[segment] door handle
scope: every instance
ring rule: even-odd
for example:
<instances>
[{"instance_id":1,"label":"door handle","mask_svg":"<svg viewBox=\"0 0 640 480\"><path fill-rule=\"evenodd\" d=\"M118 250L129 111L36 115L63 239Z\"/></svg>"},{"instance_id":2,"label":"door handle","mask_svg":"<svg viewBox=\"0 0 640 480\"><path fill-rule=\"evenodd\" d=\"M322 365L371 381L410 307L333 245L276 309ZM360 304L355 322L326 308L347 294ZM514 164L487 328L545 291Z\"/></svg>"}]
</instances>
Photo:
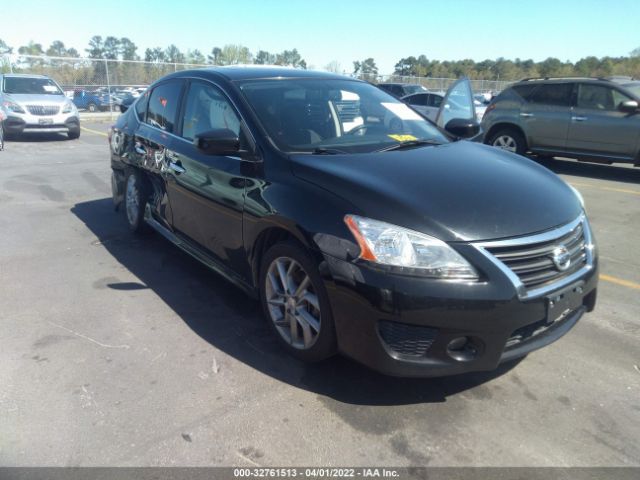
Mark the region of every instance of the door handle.
<instances>
[{"instance_id":1,"label":"door handle","mask_svg":"<svg viewBox=\"0 0 640 480\"><path fill-rule=\"evenodd\" d=\"M520 117L526 118L530 118L534 117L534 114L530 113L520 113Z\"/></svg>"},{"instance_id":2,"label":"door handle","mask_svg":"<svg viewBox=\"0 0 640 480\"><path fill-rule=\"evenodd\" d=\"M183 168L179 162L172 162L170 161L168 165L169 169L173 170L176 174L181 174L185 172L186 170L187 169Z\"/></svg>"},{"instance_id":3,"label":"door handle","mask_svg":"<svg viewBox=\"0 0 640 480\"><path fill-rule=\"evenodd\" d=\"M588 120L587 119L587 117L581 116L574 116L570 119L572 119L572 121L580 122Z\"/></svg>"}]
</instances>

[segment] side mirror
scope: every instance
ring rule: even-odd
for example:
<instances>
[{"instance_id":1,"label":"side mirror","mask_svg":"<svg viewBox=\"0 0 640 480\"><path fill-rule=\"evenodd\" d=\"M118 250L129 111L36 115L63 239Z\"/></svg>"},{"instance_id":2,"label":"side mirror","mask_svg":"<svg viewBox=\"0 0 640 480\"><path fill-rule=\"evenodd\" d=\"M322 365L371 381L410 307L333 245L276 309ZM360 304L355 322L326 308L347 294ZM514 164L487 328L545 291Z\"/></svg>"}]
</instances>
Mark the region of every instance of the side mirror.
<instances>
[{"instance_id":1,"label":"side mirror","mask_svg":"<svg viewBox=\"0 0 640 480\"><path fill-rule=\"evenodd\" d=\"M449 121L445 126L445 130L452 135L460 139L469 138L473 137L478 134L480 130L480 126L478 122L474 120L458 118L454 118Z\"/></svg>"},{"instance_id":2,"label":"side mirror","mask_svg":"<svg viewBox=\"0 0 640 480\"><path fill-rule=\"evenodd\" d=\"M240 152L240 143L238 135L229 129L219 129L199 133L195 138L193 144L201 151L209 155L238 155Z\"/></svg>"},{"instance_id":3,"label":"side mirror","mask_svg":"<svg viewBox=\"0 0 640 480\"><path fill-rule=\"evenodd\" d=\"M621 102L619 105L618 109L623 112L630 113L637 113L639 109L639 104L637 101L633 100L626 100L628 101Z\"/></svg>"},{"instance_id":4,"label":"side mirror","mask_svg":"<svg viewBox=\"0 0 640 480\"><path fill-rule=\"evenodd\" d=\"M124 113L128 110L129 106L122 103L119 106L120 112L123 113Z\"/></svg>"}]
</instances>

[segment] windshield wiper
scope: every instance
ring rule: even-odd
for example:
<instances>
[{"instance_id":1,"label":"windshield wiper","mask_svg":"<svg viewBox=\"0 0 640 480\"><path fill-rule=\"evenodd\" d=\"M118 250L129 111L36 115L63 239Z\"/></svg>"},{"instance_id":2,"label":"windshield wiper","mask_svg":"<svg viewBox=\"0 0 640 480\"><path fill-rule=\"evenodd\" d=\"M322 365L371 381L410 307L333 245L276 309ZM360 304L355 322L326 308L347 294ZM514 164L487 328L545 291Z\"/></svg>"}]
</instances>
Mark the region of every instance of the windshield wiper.
<instances>
[{"instance_id":1,"label":"windshield wiper","mask_svg":"<svg viewBox=\"0 0 640 480\"><path fill-rule=\"evenodd\" d=\"M349 153L343 150L327 148L319 147L315 149L311 152L311 153L315 155L329 155L344 154Z\"/></svg>"},{"instance_id":2,"label":"windshield wiper","mask_svg":"<svg viewBox=\"0 0 640 480\"><path fill-rule=\"evenodd\" d=\"M377 150L377 152L383 152L397 150L401 150L407 148L420 146L431 145L441 145L442 143L432 140L410 140L412 141L407 141L396 144Z\"/></svg>"}]
</instances>

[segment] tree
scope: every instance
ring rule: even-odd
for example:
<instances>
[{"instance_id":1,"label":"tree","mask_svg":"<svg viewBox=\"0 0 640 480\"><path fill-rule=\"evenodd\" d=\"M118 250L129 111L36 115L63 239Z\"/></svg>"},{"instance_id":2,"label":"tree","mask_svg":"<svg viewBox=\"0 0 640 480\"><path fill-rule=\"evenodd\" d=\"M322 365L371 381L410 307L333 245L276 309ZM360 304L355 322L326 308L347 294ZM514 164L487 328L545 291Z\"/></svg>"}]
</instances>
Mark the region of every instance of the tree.
<instances>
[{"instance_id":1,"label":"tree","mask_svg":"<svg viewBox=\"0 0 640 480\"><path fill-rule=\"evenodd\" d=\"M550 77L557 76L559 72L562 68L562 62L556 58L550 57L540 63L538 68L539 72L542 77Z\"/></svg>"},{"instance_id":2,"label":"tree","mask_svg":"<svg viewBox=\"0 0 640 480\"><path fill-rule=\"evenodd\" d=\"M255 57L254 62L256 64L260 64L264 65L266 64L270 65L275 63L276 61L276 55L260 49Z\"/></svg>"},{"instance_id":3,"label":"tree","mask_svg":"<svg viewBox=\"0 0 640 480\"><path fill-rule=\"evenodd\" d=\"M222 50L218 47L213 47L209 56L208 54L208 62L214 65L220 65L221 63Z\"/></svg>"},{"instance_id":4,"label":"tree","mask_svg":"<svg viewBox=\"0 0 640 480\"><path fill-rule=\"evenodd\" d=\"M185 58L184 54L180 51L178 47L172 44L166 48L165 53L165 60L170 63L185 63Z\"/></svg>"},{"instance_id":5,"label":"tree","mask_svg":"<svg viewBox=\"0 0 640 480\"><path fill-rule=\"evenodd\" d=\"M148 47L145 51L145 61L155 63L161 63L165 61L165 53L161 47L157 47L152 49Z\"/></svg>"},{"instance_id":6,"label":"tree","mask_svg":"<svg viewBox=\"0 0 640 480\"><path fill-rule=\"evenodd\" d=\"M50 56L54 56L63 57L67 55L67 49L62 41L56 40L51 43L50 47L46 50L46 55Z\"/></svg>"},{"instance_id":7,"label":"tree","mask_svg":"<svg viewBox=\"0 0 640 480\"><path fill-rule=\"evenodd\" d=\"M640 57L640 47L638 47L631 51L629 55L632 57Z\"/></svg>"},{"instance_id":8,"label":"tree","mask_svg":"<svg viewBox=\"0 0 640 480\"><path fill-rule=\"evenodd\" d=\"M373 58L369 57L361 62L357 61L353 62L354 64L354 74L357 75L361 74L364 75L378 75L378 69Z\"/></svg>"},{"instance_id":9,"label":"tree","mask_svg":"<svg viewBox=\"0 0 640 480\"><path fill-rule=\"evenodd\" d=\"M336 60L333 60L328 64L324 67L326 71L338 74L342 73L341 72L341 67L340 63Z\"/></svg>"},{"instance_id":10,"label":"tree","mask_svg":"<svg viewBox=\"0 0 640 480\"><path fill-rule=\"evenodd\" d=\"M394 67L394 73L398 75L407 76L412 76L417 75L418 60L413 56L411 56L406 58L402 58Z\"/></svg>"},{"instance_id":11,"label":"tree","mask_svg":"<svg viewBox=\"0 0 640 480\"><path fill-rule=\"evenodd\" d=\"M89 42L89 48L85 50L90 58L103 58L104 52L104 44L103 39L100 35L96 35L91 38Z\"/></svg>"},{"instance_id":12,"label":"tree","mask_svg":"<svg viewBox=\"0 0 640 480\"><path fill-rule=\"evenodd\" d=\"M139 58L136 52L137 51L137 47L134 42L132 42L128 37L124 37L119 40L120 54L123 60L138 60Z\"/></svg>"},{"instance_id":13,"label":"tree","mask_svg":"<svg viewBox=\"0 0 640 480\"><path fill-rule=\"evenodd\" d=\"M18 53L24 55L43 55L44 53L43 49L41 44L30 41L28 45L19 47Z\"/></svg>"},{"instance_id":14,"label":"tree","mask_svg":"<svg viewBox=\"0 0 640 480\"><path fill-rule=\"evenodd\" d=\"M291 66L295 68L306 69L307 67L306 61L302 58L298 51L294 48L293 50L285 50L281 53L277 54L275 63L276 65Z\"/></svg>"},{"instance_id":15,"label":"tree","mask_svg":"<svg viewBox=\"0 0 640 480\"><path fill-rule=\"evenodd\" d=\"M206 63L206 59L204 55L197 49L193 50L188 50L186 56L186 63L202 65Z\"/></svg>"},{"instance_id":16,"label":"tree","mask_svg":"<svg viewBox=\"0 0 640 480\"><path fill-rule=\"evenodd\" d=\"M105 38L103 46L103 58L111 60L117 60L120 55L120 41L117 37L109 36Z\"/></svg>"},{"instance_id":17,"label":"tree","mask_svg":"<svg viewBox=\"0 0 640 480\"><path fill-rule=\"evenodd\" d=\"M9 47L1 38L0 41L0 55L10 54L13 52L13 48Z\"/></svg>"},{"instance_id":18,"label":"tree","mask_svg":"<svg viewBox=\"0 0 640 480\"><path fill-rule=\"evenodd\" d=\"M252 62L252 56L248 48L244 46L237 44L226 44L222 49L219 59L219 64L226 65L248 64Z\"/></svg>"}]
</instances>

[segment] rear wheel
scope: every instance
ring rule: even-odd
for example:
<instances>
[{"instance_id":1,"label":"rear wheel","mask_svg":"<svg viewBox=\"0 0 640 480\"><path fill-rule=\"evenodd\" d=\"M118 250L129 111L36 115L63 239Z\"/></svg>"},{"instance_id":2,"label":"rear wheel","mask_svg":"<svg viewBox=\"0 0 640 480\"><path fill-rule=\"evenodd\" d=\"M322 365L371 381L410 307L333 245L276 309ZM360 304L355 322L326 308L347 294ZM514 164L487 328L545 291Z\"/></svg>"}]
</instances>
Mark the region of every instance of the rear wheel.
<instances>
[{"instance_id":1,"label":"rear wheel","mask_svg":"<svg viewBox=\"0 0 640 480\"><path fill-rule=\"evenodd\" d=\"M260 293L262 308L270 326L285 349L295 357L304 361L319 361L334 355L336 350L335 328L326 290L312 258L301 246L292 242L284 242L271 247L262 259L260 277Z\"/></svg>"},{"instance_id":2,"label":"rear wheel","mask_svg":"<svg viewBox=\"0 0 640 480\"><path fill-rule=\"evenodd\" d=\"M90 112L96 112L97 110L97 105L94 103L89 103L87 106L87 110Z\"/></svg>"},{"instance_id":3,"label":"rear wheel","mask_svg":"<svg viewBox=\"0 0 640 480\"><path fill-rule=\"evenodd\" d=\"M521 155L525 154L527 149L526 145L526 141L523 135L517 130L509 128L505 128L497 131L493 134L487 143L492 146L503 149L507 151Z\"/></svg>"},{"instance_id":4,"label":"rear wheel","mask_svg":"<svg viewBox=\"0 0 640 480\"><path fill-rule=\"evenodd\" d=\"M148 188L145 180L141 173L134 169L130 169L127 173L125 179L125 190L124 194L125 212L128 224L131 231L135 233L140 233L146 231L146 225L144 221L144 213L148 196Z\"/></svg>"}]
</instances>

